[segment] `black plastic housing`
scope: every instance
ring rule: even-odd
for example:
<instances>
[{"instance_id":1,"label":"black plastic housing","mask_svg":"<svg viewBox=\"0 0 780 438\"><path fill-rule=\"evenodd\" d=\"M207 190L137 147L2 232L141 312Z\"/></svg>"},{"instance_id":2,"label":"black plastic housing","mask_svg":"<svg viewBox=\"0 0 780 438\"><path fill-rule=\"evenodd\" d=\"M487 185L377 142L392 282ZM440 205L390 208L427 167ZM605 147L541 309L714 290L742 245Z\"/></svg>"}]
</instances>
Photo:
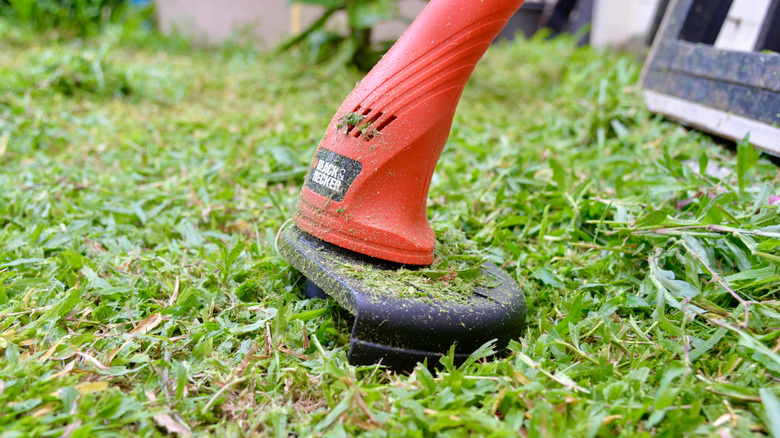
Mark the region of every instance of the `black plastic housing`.
<instances>
[{"instance_id":1,"label":"black plastic housing","mask_svg":"<svg viewBox=\"0 0 780 438\"><path fill-rule=\"evenodd\" d=\"M485 343L495 339L499 355L505 353L509 341L520 337L525 327L526 313L525 297L515 282L492 263L485 263L482 269L490 272L492 277L499 279L495 287L476 289L466 303L436 300L424 297L400 297L385 291L369 290L361 280L342 273L344 264L359 265L365 268L382 270L397 269L403 266L376 259L341 248L316 238L293 226L282 231L278 247L282 256L305 275L308 279L356 317L350 341L349 360L352 365L367 365L379 363L397 371L411 370L419 362L428 361L429 366L435 366L441 357L455 344L457 362L461 362ZM317 294L309 286L306 295Z\"/></svg>"}]
</instances>

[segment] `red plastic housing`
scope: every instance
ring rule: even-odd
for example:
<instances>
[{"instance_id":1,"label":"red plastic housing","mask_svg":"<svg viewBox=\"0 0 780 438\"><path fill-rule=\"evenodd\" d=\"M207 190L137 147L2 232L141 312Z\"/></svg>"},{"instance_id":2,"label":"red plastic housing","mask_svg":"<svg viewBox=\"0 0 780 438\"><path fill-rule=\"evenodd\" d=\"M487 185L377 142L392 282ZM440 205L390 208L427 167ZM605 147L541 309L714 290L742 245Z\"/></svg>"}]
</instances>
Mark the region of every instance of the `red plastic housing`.
<instances>
[{"instance_id":1,"label":"red plastic housing","mask_svg":"<svg viewBox=\"0 0 780 438\"><path fill-rule=\"evenodd\" d=\"M422 265L433 263L435 236L427 218L426 203L432 175L449 134L454 114L463 89L474 68L493 40L525 0L432 0L404 34L345 100L330 123L311 164L299 200L295 217L296 225L309 234L344 248L374 257L405 264Z\"/></svg>"}]
</instances>

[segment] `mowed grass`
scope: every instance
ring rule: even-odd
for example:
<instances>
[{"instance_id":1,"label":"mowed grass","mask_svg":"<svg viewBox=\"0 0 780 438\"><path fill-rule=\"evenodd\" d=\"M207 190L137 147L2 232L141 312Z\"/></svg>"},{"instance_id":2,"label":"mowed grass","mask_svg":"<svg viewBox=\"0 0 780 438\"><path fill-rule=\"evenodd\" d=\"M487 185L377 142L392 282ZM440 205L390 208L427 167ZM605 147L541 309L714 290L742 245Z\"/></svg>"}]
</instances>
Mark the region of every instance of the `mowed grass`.
<instances>
[{"instance_id":1,"label":"mowed grass","mask_svg":"<svg viewBox=\"0 0 780 438\"><path fill-rule=\"evenodd\" d=\"M147 34L110 31L83 42L35 37L2 23L0 39L0 437L55 436L355 436L780 436L780 233L778 169L743 143L736 152L716 145L711 138L648 114L636 84L641 65L634 58L574 47L569 39L522 41L491 48L466 89L431 188L428 216L434 225L458 227L522 286L529 304L528 330L503 360L484 360L486 349L459 368L443 357L438 374L420 366L410 375L391 373L381 367L352 367L346 360L351 318L332 301L306 301L302 294L303 278L274 252L275 233L292 214L305 170L331 115L362 75L337 65L307 66L294 54L270 55L236 47L205 51Z\"/></svg>"}]
</instances>

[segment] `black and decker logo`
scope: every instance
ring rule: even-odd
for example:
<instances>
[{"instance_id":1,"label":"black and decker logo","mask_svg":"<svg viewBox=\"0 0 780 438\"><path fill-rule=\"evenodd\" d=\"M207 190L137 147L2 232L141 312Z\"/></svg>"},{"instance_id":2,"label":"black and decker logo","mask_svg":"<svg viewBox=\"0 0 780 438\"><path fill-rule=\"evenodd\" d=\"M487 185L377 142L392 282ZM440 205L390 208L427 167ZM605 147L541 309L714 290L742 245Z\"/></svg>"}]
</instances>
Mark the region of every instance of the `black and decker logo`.
<instances>
[{"instance_id":1,"label":"black and decker logo","mask_svg":"<svg viewBox=\"0 0 780 438\"><path fill-rule=\"evenodd\" d=\"M308 188L317 193L339 202L343 200L348 190L355 178L359 175L362 170L362 166L360 162L328 150L321 147L317 152L306 176L305 184Z\"/></svg>"},{"instance_id":2,"label":"black and decker logo","mask_svg":"<svg viewBox=\"0 0 780 438\"><path fill-rule=\"evenodd\" d=\"M345 179L346 174L346 170L332 163L326 162L322 160L319 160L312 176L312 181L328 188L334 191L339 191Z\"/></svg>"}]
</instances>

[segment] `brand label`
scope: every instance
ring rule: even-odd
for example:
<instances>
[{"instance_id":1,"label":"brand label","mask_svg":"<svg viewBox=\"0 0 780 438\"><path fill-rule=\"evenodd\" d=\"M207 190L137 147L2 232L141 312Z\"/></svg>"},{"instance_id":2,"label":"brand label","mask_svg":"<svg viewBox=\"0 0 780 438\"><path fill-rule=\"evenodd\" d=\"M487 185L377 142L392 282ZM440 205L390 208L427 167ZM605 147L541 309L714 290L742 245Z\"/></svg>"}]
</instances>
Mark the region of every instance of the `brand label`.
<instances>
[{"instance_id":1,"label":"brand label","mask_svg":"<svg viewBox=\"0 0 780 438\"><path fill-rule=\"evenodd\" d=\"M355 178L359 175L362 170L362 166L360 162L320 147L313 162L309 169L305 181L305 185L311 190L319 194L339 202L343 200L348 190Z\"/></svg>"}]
</instances>

